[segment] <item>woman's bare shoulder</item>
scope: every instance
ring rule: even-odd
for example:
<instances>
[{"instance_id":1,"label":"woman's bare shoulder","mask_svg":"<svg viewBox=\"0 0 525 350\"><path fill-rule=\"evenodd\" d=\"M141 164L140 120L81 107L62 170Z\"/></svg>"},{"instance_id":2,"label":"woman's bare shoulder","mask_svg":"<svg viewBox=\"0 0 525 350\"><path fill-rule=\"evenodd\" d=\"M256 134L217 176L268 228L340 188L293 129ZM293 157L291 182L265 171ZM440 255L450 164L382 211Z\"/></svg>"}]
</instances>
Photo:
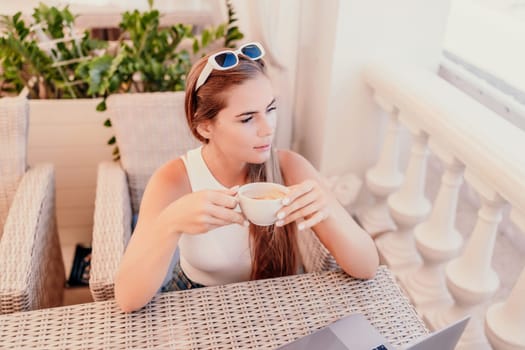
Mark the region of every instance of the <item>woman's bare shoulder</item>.
<instances>
[{"instance_id":1,"label":"woman's bare shoulder","mask_svg":"<svg viewBox=\"0 0 525 350\"><path fill-rule=\"evenodd\" d=\"M303 162L309 163L309 161L301 155L298 153L291 150L285 149L278 149L277 152L278 157L280 162L284 161L288 161Z\"/></svg>"},{"instance_id":2,"label":"woman's bare shoulder","mask_svg":"<svg viewBox=\"0 0 525 350\"><path fill-rule=\"evenodd\" d=\"M299 183L307 179L319 179L319 175L317 171L313 166L306 158L299 154L293 151L281 149L277 151L280 166L287 185L291 185Z\"/></svg>"},{"instance_id":3,"label":"woman's bare shoulder","mask_svg":"<svg viewBox=\"0 0 525 350\"><path fill-rule=\"evenodd\" d=\"M191 188L185 166L182 158L178 158L169 161L156 170L151 177L146 188L145 195L151 194L158 199L161 198L165 198L168 200L172 200L190 192L191 192Z\"/></svg>"},{"instance_id":4,"label":"woman's bare shoulder","mask_svg":"<svg viewBox=\"0 0 525 350\"><path fill-rule=\"evenodd\" d=\"M173 202L179 198L191 192L191 188L183 160L181 158L177 158L166 163L155 171L149 180L143 195L140 206L140 213L136 230L140 231L145 224L147 228L159 214L163 210Z\"/></svg>"}]
</instances>

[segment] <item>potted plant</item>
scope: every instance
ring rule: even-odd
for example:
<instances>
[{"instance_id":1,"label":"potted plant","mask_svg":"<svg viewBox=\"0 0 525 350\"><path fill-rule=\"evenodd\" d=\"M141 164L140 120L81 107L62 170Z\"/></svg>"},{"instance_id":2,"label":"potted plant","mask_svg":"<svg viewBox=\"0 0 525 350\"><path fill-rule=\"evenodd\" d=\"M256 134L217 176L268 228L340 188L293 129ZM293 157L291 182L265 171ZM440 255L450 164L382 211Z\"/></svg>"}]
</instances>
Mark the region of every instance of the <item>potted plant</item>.
<instances>
[{"instance_id":1,"label":"potted plant","mask_svg":"<svg viewBox=\"0 0 525 350\"><path fill-rule=\"evenodd\" d=\"M141 93L171 91L185 91L185 79L195 58L203 55L210 46L234 47L235 41L242 39L243 35L235 24L236 20L233 8L229 0L225 2L228 9L228 21L215 27L206 28L197 36L192 33L192 27L184 24L177 24L167 28L160 28L160 12L153 8L150 0L150 10L143 13L136 10L132 12L124 12L120 26L122 34L115 49L91 60L80 63L77 72L89 85L88 94L102 96L103 100L97 105L97 110L102 111L106 109L105 100L111 93ZM111 127L111 121L109 116L103 124L107 127ZM108 142L111 146L117 142L113 135ZM115 159L119 158L117 146L113 152Z\"/></svg>"},{"instance_id":2,"label":"potted plant","mask_svg":"<svg viewBox=\"0 0 525 350\"><path fill-rule=\"evenodd\" d=\"M28 162L46 161L54 163L57 177L57 215L62 244L90 243L91 239L96 173L96 168L99 162L117 157L106 144L108 139L115 142L110 128L102 128L103 124L110 126L110 122L105 114L96 111L104 109L104 100L110 94L120 92L135 93L184 89L185 76L193 58L203 54L212 45L232 45L235 40L242 38L242 34L234 24L235 20L231 3L227 1L229 12L227 22L195 34L190 25L178 24L163 29L159 25L160 13L151 7L146 12L132 11L124 13L120 25L122 36L116 43L92 39L87 31L80 33L75 32L74 16L67 7L61 9L40 4L34 11L31 24L27 24L20 13L10 16L1 16L0 24L0 97L24 92L29 96L30 116Z\"/></svg>"},{"instance_id":3,"label":"potted plant","mask_svg":"<svg viewBox=\"0 0 525 350\"><path fill-rule=\"evenodd\" d=\"M34 9L33 17L34 22L31 26L25 23L20 12L11 17L2 15L1 22L3 34L0 38L0 57L2 69L0 73L0 93L5 94L18 94L25 87L30 99L84 98L89 96L88 91L88 82L82 80L76 72L78 65L92 57L94 52L107 46L105 42L91 39L86 31L79 34L75 33L74 24L74 17L67 7L60 9L41 4Z\"/></svg>"}]
</instances>

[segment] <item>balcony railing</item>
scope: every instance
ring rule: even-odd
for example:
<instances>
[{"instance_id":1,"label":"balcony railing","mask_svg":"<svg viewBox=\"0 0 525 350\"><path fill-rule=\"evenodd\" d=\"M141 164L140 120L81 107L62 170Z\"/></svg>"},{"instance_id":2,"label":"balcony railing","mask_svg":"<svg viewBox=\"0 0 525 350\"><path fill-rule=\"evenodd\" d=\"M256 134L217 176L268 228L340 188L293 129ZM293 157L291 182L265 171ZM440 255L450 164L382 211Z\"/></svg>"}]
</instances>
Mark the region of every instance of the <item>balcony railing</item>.
<instances>
[{"instance_id":1,"label":"balcony railing","mask_svg":"<svg viewBox=\"0 0 525 350\"><path fill-rule=\"evenodd\" d=\"M491 265L500 222L504 208L510 207L510 220L525 233L525 133L458 90L432 72L417 68L372 64L365 69L365 81L373 91L374 99L387 116L389 125L377 163L366 174L367 187L375 197L375 204L364 211L361 217L363 224L376 231L388 231L375 239L383 260L394 272L412 300L431 328L437 329L468 313L473 316L461 340L460 348L469 349L489 348L488 341L495 349L525 349L525 268L503 301L495 303L493 297L500 286L500 278ZM474 228L465 241L455 226L459 195L463 177L479 195L480 206ZM444 170L437 195L432 204L424 195L429 150L441 161ZM408 128L412 141L407 168L403 175L399 168L401 127Z\"/></svg>"}]
</instances>

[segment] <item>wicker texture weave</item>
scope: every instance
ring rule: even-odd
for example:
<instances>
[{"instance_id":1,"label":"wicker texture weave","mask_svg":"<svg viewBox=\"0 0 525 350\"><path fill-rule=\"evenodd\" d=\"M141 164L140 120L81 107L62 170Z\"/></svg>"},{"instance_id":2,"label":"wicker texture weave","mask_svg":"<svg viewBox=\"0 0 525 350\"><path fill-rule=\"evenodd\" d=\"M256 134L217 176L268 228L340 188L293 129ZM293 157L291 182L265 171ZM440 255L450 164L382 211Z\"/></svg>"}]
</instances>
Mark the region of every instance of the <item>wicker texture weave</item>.
<instances>
[{"instance_id":1,"label":"wicker texture weave","mask_svg":"<svg viewBox=\"0 0 525 350\"><path fill-rule=\"evenodd\" d=\"M298 247L300 254L303 267L306 272L316 272L340 269L340 268L335 259L322 243L319 240L315 233L311 230L306 230L303 232L298 232L297 239L298 243Z\"/></svg>"},{"instance_id":2,"label":"wicker texture weave","mask_svg":"<svg viewBox=\"0 0 525 350\"><path fill-rule=\"evenodd\" d=\"M187 125L184 109L184 92L160 92L158 93L128 94L119 94L110 96L107 103L108 109L116 135L120 153L122 166L128 178L133 212L138 213L143 192L148 181L155 170L168 161L177 157L198 146L198 142L191 133Z\"/></svg>"},{"instance_id":3,"label":"wicker texture weave","mask_svg":"<svg viewBox=\"0 0 525 350\"><path fill-rule=\"evenodd\" d=\"M54 172L51 164L43 164L29 169L22 179L11 206L4 229L4 234L0 240L0 314L36 309L61 305L65 281L64 267L57 232L55 212L55 201Z\"/></svg>"},{"instance_id":4,"label":"wicker texture weave","mask_svg":"<svg viewBox=\"0 0 525 350\"><path fill-rule=\"evenodd\" d=\"M40 164L26 171L28 123L28 100L24 97L0 98L0 217L0 289L0 314L30 310L61 305L65 281L64 267L58 238L55 213L55 180L54 169L51 164Z\"/></svg>"},{"instance_id":5,"label":"wicker texture weave","mask_svg":"<svg viewBox=\"0 0 525 350\"><path fill-rule=\"evenodd\" d=\"M428 333L427 329L405 297L386 268L380 267L374 280L366 281L356 280L339 271L306 274L274 279L261 280L185 291L159 294L141 311L130 314L121 313L114 301L99 302L9 315L0 317L0 347L15 348L49 349L53 348L112 349L138 348L143 349L271 349L296 339L354 312L363 313L380 332L394 345L405 344Z\"/></svg>"},{"instance_id":6,"label":"wicker texture weave","mask_svg":"<svg viewBox=\"0 0 525 350\"><path fill-rule=\"evenodd\" d=\"M128 185L125 173L118 163L110 162L104 162L99 165L96 194L91 265L89 285L93 298L97 301L113 299L114 295L114 277L131 234L131 206Z\"/></svg>"}]
</instances>

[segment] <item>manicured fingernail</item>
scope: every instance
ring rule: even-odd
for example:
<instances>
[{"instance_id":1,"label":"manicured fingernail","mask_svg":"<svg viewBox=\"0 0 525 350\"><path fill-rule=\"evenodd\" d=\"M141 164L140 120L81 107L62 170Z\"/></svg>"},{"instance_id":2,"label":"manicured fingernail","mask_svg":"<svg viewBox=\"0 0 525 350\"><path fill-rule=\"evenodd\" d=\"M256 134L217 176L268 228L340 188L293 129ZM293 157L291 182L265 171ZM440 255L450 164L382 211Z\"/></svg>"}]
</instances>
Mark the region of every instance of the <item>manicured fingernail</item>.
<instances>
[{"instance_id":1,"label":"manicured fingernail","mask_svg":"<svg viewBox=\"0 0 525 350\"><path fill-rule=\"evenodd\" d=\"M304 223L300 223L299 225L298 223L298 230L301 231L305 229L305 227Z\"/></svg>"},{"instance_id":2,"label":"manicured fingernail","mask_svg":"<svg viewBox=\"0 0 525 350\"><path fill-rule=\"evenodd\" d=\"M248 227L249 225L249 221L248 220L244 220L243 225L243 226Z\"/></svg>"},{"instance_id":3,"label":"manicured fingernail","mask_svg":"<svg viewBox=\"0 0 525 350\"><path fill-rule=\"evenodd\" d=\"M284 205L288 205L290 203L290 199L287 197L286 197L282 199L282 204Z\"/></svg>"},{"instance_id":4,"label":"manicured fingernail","mask_svg":"<svg viewBox=\"0 0 525 350\"><path fill-rule=\"evenodd\" d=\"M274 224L279 227L284 225L284 221L283 220L279 220Z\"/></svg>"},{"instance_id":5,"label":"manicured fingernail","mask_svg":"<svg viewBox=\"0 0 525 350\"><path fill-rule=\"evenodd\" d=\"M279 219L283 219L285 217L285 213L284 212L280 212L277 214L277 218Z\"/></svg>"}]
</instances>

